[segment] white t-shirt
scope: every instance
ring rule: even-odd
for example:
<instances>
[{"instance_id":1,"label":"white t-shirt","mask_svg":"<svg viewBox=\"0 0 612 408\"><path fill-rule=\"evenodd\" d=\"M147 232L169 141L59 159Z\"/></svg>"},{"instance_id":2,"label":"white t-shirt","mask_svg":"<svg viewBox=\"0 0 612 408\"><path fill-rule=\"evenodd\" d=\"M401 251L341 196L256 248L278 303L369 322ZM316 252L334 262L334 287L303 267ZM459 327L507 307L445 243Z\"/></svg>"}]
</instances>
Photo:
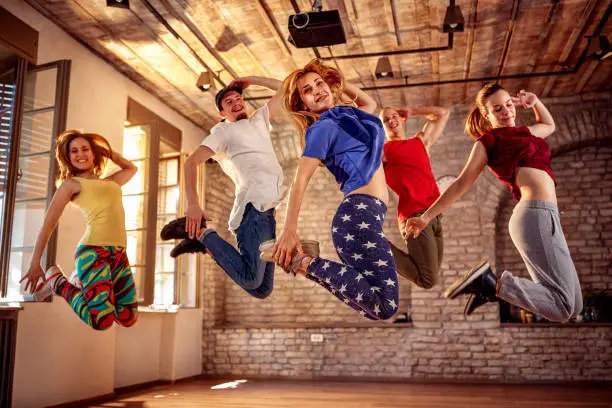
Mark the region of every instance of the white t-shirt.
<instances>
[{"instance_id":1,"label":"white t-shirt","mask_svg":"<svg viewBox=\"0 0 612 408\"><path fill-rule=\"evenodd\" d=\"M213 157L235 184L235 199L229 220L229 230L234 231L239 227L243 217L246 205L250 202L258 211L266 211L279 205L283 195L283 171L278 161L271 141L270 132L269 108L267 104L255 112L249 119L245 119L234 122L223 122L216 125L211 129L211 133L200 144L209 148L216 153Z\"/></svg>"}]
</instances>

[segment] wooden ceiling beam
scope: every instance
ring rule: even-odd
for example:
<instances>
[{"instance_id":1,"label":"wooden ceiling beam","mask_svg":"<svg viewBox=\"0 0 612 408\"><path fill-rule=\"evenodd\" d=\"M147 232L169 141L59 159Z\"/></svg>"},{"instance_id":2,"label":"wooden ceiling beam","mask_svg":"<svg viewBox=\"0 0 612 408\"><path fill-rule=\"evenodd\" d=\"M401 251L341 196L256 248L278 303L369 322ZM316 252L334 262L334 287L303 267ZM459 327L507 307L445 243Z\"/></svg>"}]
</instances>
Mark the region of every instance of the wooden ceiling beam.
<instances>
[{"instance_id":1,"label":"wooden ceiling beam","mask_svg":"<svg viewBox=\"0 0 612 408\"><path fill-rule=\"evenodd\" d=\"M560 6L560 0L552 0L546 16L544 29L540 31L537 45L533 46L529 60L524 73L528 74L533 72L542 53L546 48L549 42L551 32L556 20L557 13ZM530 79L524 79L521 83L520 89L526 89Z\"/></svg>"},{"instance_id":2,"label":"wooden ceiling beam","mask_svg":"<svg viewBox=\"0 0 612 408\"><path fill-rule=\"evenodd\" d=\"M147 62L146 58L140 55L131 47L113 33L85 7L75 0L69 0L63 3L61 7L66 7L76 17L80 20L78 28L71 25L65 15L60 19L45 3L46 7L38 3L45 0L28 0L36 9L41 8L47 11L46 16L58 26L63 28L72 36L78 38L78 30L82 30L83 21L87 22L103 35L85 44L88 48L92 48L100 57L115 66L119 66L122 73L172 107L183 116L198 126L204 128L211 128L218 120L203 109L202 105L196 103L184 93L182 89Z\"/></svg>"},{"instance_id":3,"label":"wooden ceiling beam","mask_svg":"<svg viewBox=\"0 0 612 408\"><path fill-rule=\"evenodd\" d=\"M574 90L574 93L581 93L591 77L602 61L596 60L591 60L586 63L587 67L582 75L579 80Z\"/></svg>"},{"instance_id":4,"label":"wooden ceiling beam","mask_svg":"<svg viewBox=\"0 0 612 408\"><path fill-rule=\"evenodd\" d=\"M598 2L598 0L588 0L582 13L565 46L559 58L557 65L563 68L568 64L568 60L573 49L582 37L582 34L590 17ZM548 96L553 88L557 79L557 76L551 76L546 85L542 94L542 98Z\"/></svg>"},{"instance_id":5,"label":"wooden ceiling beam","mask_svg":"<svg viewBox=\"0 0 612 408\"><path fill-rule=\"evenodd\" d=\"M509 47L516 27L516 23L518 18L518 14L520 5L520 0L513 0L513 4L512 9L510 20L509 20L503 47L501 52L499 61L498 66L497 76L501 76L503 73L505 64L507 60Z\"/></svg>"},{"instance_id":6,"label":"wooden ceiling beam","mask_svg":"<svg viewBox=\"0 0 612 408\"><path fill-rule=\"evenodd\" d=\"M197 23L190 14L186 12L182 5L176 0L158 0L174 18L178 23L182 24L187 31L212 55L220 66L234 79L241 76L230 66L224 58L209 41L205 34L200 29ZM260 108L260 103L250 100L247 102L255 109ZM245 53L252 59L255 58L247 47L243 47L247 49ZM264 71L270 76L268 70ZM216 14L220 16L220 12Z\"/></svg>"},{"instance_id":7,"label":"wooden ceiling beam","mask_svg":"<svg viewBox=\"0 0 612 408\"><path fill-rule=\"evenodd\" d=\"M397 0L390 0L390 7L392 16L394 32L395 34L397 46L399 46L403 45L403 42L399 26L400 26L399 20L398 18L397 3L396 5Z\"/></svg>"},{"instance_id":8,"label":"wooden ceiling beam","mask_svg":"<svg viewBox=\"0 0 612 408\"><path fill-rule=\"evenodd\" d=\"M469 78L471 69L473 48L475 39L475 29L478 21L478 17L477 13L478 9L478 0L471 0L471 7L466 26L468 38L463 67L463 80ZM466 82L463 87L463 95L461 99L464 104L467 100L468 96L468 89L469 83Z\"/></svg>"},{"instance_id":9,"label":"wooden ceiling beam","mask_svg":"<svg viewBox=\"0 0 612 408\"><path fill-rule=\"evenodd\" d=\"M143 33L150 38L151 42L158 45L160 53L159 59L166 59L179 62L179 66L172 64L150 64L150 53L146 52L150 48L149 44L139 47L141 43L130 38L125 39L124 36L113 31L113 25L99 20L93 13L96 9L94 5L90 3L90 7L86 7L81 3L94 0L68 0L74 4L78 4L86 14L90 16L99 28L103 30L116 42L122 45L137 57L141 62L159 75L179 93L190 102L195 111L206 116L209 123L217 123L217 117L214 111L214 97L208 93L203 93L194 85L200 73L188 64L182 56L175 50L176 44L171 45L145 21L148 11L138 7L138 3L134 2L130 11L132 18L138 22L138 34ZM203 102L210 106L206 110ZM131 46L127 41L133 42Z\"/></svg>"},{"instance_id":10,"label":"wooden ceiling beam","mask_svg":"<svg viewBox=\"0 0 612 408\"><path fill-rule=\"evenodd\" d=\"M178 22L182 23L219 63L234 79L240 77L224 59L206 37L199 28L197 24L189 14L184 11L182 4L177 4L177 0L159 0Z\"/></svg>"},{"instance_id":11,"label":"wooden ceiling beam","mask_svg":"<svg viewBox=\"0 0 612 408\"><path fill-rule=\"evenodd\" d=\"M350 27L345 27L345 31L347 35L347 44L342 46L345 50L341 54L353 54L366 52L366 46L363 41L360 31L360 23L365 21L359 18L358 10L354 8L352 3L347 5L345 0L328 0L326 9L338 9L344 22L349 22ZM363 87L375 82L375 76L373 71L370 66L370 62L368 58L359 58L361 59L348 60L330 61L341 71L347 80L351 79L356 86ZM379 105L383 103L380 95L377 91L374 97ZM330 56L333 56L331 47L326 47ZM357 78L351 78L351 74L356 74Z\"/></svg>"},{"instance_id":12,"label":"wooden ceiling beam","mask_svg":"<svg viewBox=\"0 0 612 408\"><path fill-rule=\"evenodd\" d=\"M274 39L275 39L284 55L287 57L291 57L292 53L281 33L277 23L272 14L265 0L257 0L255 5L259 13L262 17L264 22L268 28L273 34Z\"/></svg>"},{"instance_id":13,"label":"wooden ceiling beam","mask_svg":"<svg viewBox=\"0 0 612 408\"><path fill-rule=\"evenodd\" d=\"M132 0L132 7L130 11L136 20L137 19L145 32L154 40L158 43L167 51L176 57L184 67L192 72L196 78L202 72L202 68L208 69L208 67L202 60L203 67L197 69L189 64L184 57L179 54L182 43L178 39L172 44L162 35L158 34L162 32L158 27L159 23L155 16L153 16L154 23L150 17L146 15L151 12L141 0Z\"/></svg>"},{"instance_id":14,"label":"wooden ceiling beam","mask_svg":"<svg viewBox=\"0 0 612 408\"><path fill-rule=\"evenodd\" d=\"M426 54L425 58L429 57L431 64L431 69L432 77L435 81L440 79L440 52L434 52ZM435 1L429 0L429 21L440 21L440 10L436 5L437 3ZM441 102L441 87L438 86L433 89L431 100L435 106L440 106ZM428 31L429 35L429 41L432 45L434 41L434 33L437 34L439 32L435 31Z\"/></svg>"}]
</instances>

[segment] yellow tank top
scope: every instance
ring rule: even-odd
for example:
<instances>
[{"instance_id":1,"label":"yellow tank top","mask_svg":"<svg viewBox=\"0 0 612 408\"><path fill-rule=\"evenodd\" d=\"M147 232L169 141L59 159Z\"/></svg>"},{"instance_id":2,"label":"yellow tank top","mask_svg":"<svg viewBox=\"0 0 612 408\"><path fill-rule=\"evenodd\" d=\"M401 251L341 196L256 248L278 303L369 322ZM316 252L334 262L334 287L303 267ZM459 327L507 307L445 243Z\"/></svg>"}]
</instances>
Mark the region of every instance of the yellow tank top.
<instances>
[{"instance_id":1,"label":"yellow tank top","mask_svg":"<svg viewBox=\"0 0 612 408\"><path fill-rule=\"evenodd\" d=\"M122 194L121 187L115 181L96 179L90 179L79 177L73 178L81 184L81 191L72 201L75 205L79 207L87 220L87 229L80 242L80 245L107 246L115 246L126 247L125 215L122 203Z\"/></svg>"}]
</instances>

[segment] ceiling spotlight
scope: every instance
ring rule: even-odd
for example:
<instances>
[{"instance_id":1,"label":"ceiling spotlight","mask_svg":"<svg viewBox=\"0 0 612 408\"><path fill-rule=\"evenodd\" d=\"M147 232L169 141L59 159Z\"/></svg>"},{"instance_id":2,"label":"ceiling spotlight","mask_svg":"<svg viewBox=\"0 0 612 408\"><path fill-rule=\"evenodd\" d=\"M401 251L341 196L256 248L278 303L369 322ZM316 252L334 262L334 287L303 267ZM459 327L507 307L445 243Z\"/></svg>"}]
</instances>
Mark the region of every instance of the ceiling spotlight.
<instances>
[{"instance_id":1,"label":"ceiling spotlight","mask_svg":"<svg viewBox=\"0 0 612 408\"><path fill-rule=\"evenodd\" d=\"M451 5L448 6L446 12L443 24L442 31L446 33L455 32L464 32L464 18L461 11L459 6L454 5L454 1L451 1Z\"/></svg>"},{"instance_id":2,"label":"ceiling spotlight","mask_svg":"<svg viewBox=\"0 0 612 408\"><path fill-rule=\"evenodd\" d=\"M375 75L377 79L388 78L393 78L393 72L390 60L388 57L381 57L378 61L376 66Z\"/></svg>"},{"instance_id":3,"label":"ceiling spotlight","mask_svg":"<svg viewBox=\"0 0 612 408\"><path fill-rule=\"evenodd\" d=\"M609 40L606 36L601 35L597 37L589 37L588 54L589 57L602 61L612 56L612 47Z\"/></svg>"},{"instance_id":4,"label":"ceiling spotlight","mask_svg":"<svg viewBox=\"0 0 612 408\"><path fill-rule=\"evenodd\" d=\"M196 84L197 88L201 90L202 91L216 90L216 88L214 80L215 79L213 73L210 71L204 71L200 76Z\"/></svg>"},{"instance_id":5,"label":"ceiling spotlight","mask_svg":"<svg viewBox=\"0 0 612 408\"><path fill-rule=\"evenodd\" d=\"M113 7L120 8L129 9L129 0L107 0L107 6L109 7Z\"/></svg>"}]
</instances>

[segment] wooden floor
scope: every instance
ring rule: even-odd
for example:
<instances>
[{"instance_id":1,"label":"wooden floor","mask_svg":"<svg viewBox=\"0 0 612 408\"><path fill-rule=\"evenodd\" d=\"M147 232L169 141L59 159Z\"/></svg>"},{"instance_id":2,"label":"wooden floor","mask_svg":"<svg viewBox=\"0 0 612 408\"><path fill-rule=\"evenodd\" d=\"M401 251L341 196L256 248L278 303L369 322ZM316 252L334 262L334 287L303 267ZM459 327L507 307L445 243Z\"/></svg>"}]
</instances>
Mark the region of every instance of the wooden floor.
<instances>
[{"instance_id":1,"label":"wooden floor","mask_svg":"<svg viewBox=\"0 0 612 408\"><path fill-rule=\"evenodd\" d=\"M169 408L205 407L216 408L272 408L277 407L292 408L395 407L430 408L487 407L521 408L530 407L544 408L589 407L612 407L612 387L525 385L455 385L420 384L296 381L251 381L235 384L236 388L226 388L210 389L214 386L222 385L225 381L200 380L173 386L160 386L144 391L122 396L114 401L92 407L115 408L126 407Z\"/></svg>"}]
</instances>

